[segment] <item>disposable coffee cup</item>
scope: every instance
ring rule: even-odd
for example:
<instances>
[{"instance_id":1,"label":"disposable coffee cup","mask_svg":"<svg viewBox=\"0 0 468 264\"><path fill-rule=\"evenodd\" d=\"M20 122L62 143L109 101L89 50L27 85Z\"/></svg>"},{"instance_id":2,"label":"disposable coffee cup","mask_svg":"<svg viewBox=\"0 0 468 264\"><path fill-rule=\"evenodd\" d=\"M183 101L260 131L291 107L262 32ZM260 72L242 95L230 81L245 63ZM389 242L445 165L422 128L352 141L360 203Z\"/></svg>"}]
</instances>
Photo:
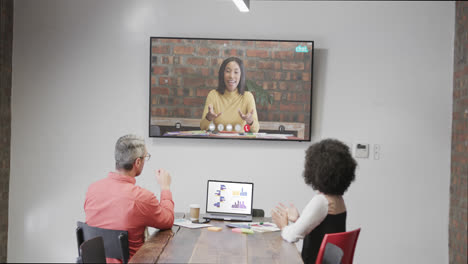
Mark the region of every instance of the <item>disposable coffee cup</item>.
<instances>
[{"instance_id":1,"label":"disposable coffee cup","mask_svg":"<svg viewBox=\"0 0 468 264\"><path fill-rule=\"evenodd\" d=\"M199 219L200 209L200 205L198 204L191 204L190 207L190 220L193 221L197 220Z\"/></svg>"}]
</instances>

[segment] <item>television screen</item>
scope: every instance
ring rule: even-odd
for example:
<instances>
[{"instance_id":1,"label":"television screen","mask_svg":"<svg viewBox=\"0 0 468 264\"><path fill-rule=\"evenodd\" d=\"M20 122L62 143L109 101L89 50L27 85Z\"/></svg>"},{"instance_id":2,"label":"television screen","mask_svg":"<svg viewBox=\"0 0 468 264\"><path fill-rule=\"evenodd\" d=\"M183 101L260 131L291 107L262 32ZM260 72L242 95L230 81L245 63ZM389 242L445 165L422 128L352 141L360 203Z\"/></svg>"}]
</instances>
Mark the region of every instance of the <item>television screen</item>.
<instances>
[{"instance_id":1,"label":"television screen","mask_svg":"<svg viewBox=\"0 0 468 264\"><path fill-rule=\"evenodd\" d=\"M150 90L149 137L180 138L236 139L252 140L311 141L312 74L314 45L313 41L218 39L186 38L150 37Z\"/></svg>"}]
</instances>

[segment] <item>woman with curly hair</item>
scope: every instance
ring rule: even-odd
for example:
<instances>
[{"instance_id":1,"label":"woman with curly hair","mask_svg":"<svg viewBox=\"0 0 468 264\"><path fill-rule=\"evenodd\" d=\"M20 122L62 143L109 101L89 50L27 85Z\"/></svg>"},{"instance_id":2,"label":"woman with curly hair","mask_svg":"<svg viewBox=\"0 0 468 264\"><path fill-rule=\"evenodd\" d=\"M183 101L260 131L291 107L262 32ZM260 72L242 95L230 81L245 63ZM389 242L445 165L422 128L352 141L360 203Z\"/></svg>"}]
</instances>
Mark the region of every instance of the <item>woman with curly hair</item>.
<instances>
[{"instance_id":1,"label":"woman with curly hair","mask_svg":"<svg viewBox=\"0 0 468 264\"><path fill-rule=\"evenodd\" d=\"M355 169L357 164L350 152L348 146L338 140L330 139L326 139L312 145L306 150L305 167L303 174L305 182L318 192L308 203L300 215L297 209L291 203L289 208L281 203L272 212L273 221L282 231L282 238L289 242L296 242L300 239L303 239L302 258L305 263L315 263L316 258L323 238L326 233L346 232L346 207L342 196L352 182L355 178ZM288 226L288 220L294 223Z\"/></svg>"}]
</instances>

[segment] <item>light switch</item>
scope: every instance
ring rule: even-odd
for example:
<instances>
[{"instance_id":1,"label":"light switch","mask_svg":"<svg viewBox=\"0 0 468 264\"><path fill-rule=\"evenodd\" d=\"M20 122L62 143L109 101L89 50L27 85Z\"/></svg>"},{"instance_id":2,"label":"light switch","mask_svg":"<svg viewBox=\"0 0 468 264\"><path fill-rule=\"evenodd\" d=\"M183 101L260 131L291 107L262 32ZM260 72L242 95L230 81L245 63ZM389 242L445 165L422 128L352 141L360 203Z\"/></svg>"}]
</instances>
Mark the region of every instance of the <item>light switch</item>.
<instances>
[{"instance_id":1,"label":"light switch","mask_svg":"<svg viewBox=\"0 0 468 264\"><path fill-rule=\"evenodd\" d=\"M375 144L374 147L374 160L378 160L380 159L380 155L381 147L379 144Z\"/></svg>"}]
</instances>

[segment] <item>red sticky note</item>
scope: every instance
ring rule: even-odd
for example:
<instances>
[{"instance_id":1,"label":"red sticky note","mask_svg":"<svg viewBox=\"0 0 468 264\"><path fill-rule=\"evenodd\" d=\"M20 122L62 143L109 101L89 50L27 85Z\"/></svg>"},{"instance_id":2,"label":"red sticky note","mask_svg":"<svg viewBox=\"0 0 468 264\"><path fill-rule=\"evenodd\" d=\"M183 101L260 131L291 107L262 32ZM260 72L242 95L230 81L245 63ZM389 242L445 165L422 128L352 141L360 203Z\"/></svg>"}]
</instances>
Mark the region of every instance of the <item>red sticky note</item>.
<instances>
[{"instance_id":1,"label":"red sticky note","mask_svg":"<svg viewBox=\"0 0 468 264\"><path fill-rule=\"evenodd\" d=\"M232 230L231 228L232 232L241 233L242 233L242 229L240 228L233 228Z\"/></svg>"}]
</instances>

